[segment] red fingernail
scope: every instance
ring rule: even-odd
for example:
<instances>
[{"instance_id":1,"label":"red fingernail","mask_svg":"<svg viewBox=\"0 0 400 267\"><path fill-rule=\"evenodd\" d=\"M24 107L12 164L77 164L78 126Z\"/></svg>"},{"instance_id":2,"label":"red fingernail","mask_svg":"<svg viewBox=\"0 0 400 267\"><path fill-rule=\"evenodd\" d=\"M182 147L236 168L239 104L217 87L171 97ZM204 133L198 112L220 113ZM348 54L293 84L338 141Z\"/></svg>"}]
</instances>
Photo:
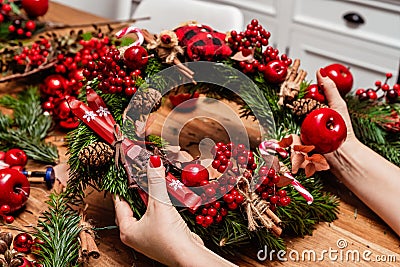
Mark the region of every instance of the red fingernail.
<instances>
[{"instance_id":1,"label":"red fingernail","mask_svg":"<svg viewBox=\"0 0 400 267\"><path fill-rule=\"evenodd\" d=\"M152 155L154 156L150 156L150 167L155 168L157 168L161 166L162 165L161 160L162 159L158 156L156 155Z\"/></svg>"},{"instance_id":2,"label":"red fingernail","mask_svg":"<svg viewBox=\"0 0 400 267\"><path fill-rule=\"evenodd\" d=\"M322 68L321 67L319 71L322 77L327 77L326 71Z\"/></svg>"}]
</instances>

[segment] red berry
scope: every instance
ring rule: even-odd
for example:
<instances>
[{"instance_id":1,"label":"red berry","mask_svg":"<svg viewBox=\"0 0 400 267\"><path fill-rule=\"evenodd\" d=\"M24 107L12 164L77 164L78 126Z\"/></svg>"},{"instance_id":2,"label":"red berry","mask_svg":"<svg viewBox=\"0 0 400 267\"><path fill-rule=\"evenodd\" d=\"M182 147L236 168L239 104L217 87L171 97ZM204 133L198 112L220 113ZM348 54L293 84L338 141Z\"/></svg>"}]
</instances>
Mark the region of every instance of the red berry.
<instances>
[{"instance_id":1,"label":"red berry","mask_svg":"<svg viewBox=\"0 0 400 267\"><path fill-rule=\"evenodd\" d=\"M5 214L6 214L10 213L11 209L10 206L5 204L6 205L2 205L0 208L0 213Z\"/></svg>"},{"instance_id":2,"label":"red berry","mask_svg":"<svg viewBox=\"0 0 400 267\"><path fill-rule=\"evenodd\" d=\"M268 175L266 175L270 178L273 178L274 177L276 173L274 169L272 167L270 170L269 168Z\"/></svg>"},{"instance_id":3,"label":"red berry","mask_svg":"<svg viewBox=\"0 0 400 267\"><path fill-rule=\"evenodd\" d=\"M277 175L275 175L270 181L274 184L275 184L279 183L280 179L281 178Z\"/></svg>"},{"instance_id":4,"label":"red berry","mask_svg":"<svg viewBox=\"0 0 400 267\"><path fill-rule=\"evenodd\" d=\"M208 213L208 209L207 208L203 208L202 210L202 214L205 215L209 214Z\"/></svg>"},{"instance_id":5,"label":"red berry","mask_svg":"<svg viewBox=\"0 0 400 267\"><path fill-rule=\"evenodd\" d=\"M227 170L227 165L220 165L217 170L218 172L223 173Z\"/></svg>"},{"instance_id":6,"label":"red berry","mask_svg":"<svg viewBox=\"0 0 400 267\"><path fill-rule=\"evenodd\" d=\"M214 204L213 202L213 207L217 209L217 210L220 209L221 205L221 203L219 202L215 202Z\"/></svg>"},{"instance_id":7,"label":"red berry","mask_svg":"<svg viewBox=\"0 0 400 267\"><path fill-rule=\"evenodd\" d=\"M286 190L279 190L277 193L279 197L283 197L287 196L287 194Z\"/></svg>"},{"instance_id":8,"label":"red berry","mask_svg":"<svg viewBox=\"0 0 400 267\"><path fill-rule=\"evenodd\" d=\"M356 95L358 96L366 91L364 90L366 89L360 88L358 90L357 88Z\"/></svg>"},{"instance_id":9,"label":"red berry","mask_svg":"<svg viewBox=\"0 0 400 267\"><path fill-rule=\"evenodd\" d=\"M213 217L217 215L217 210L214 208L209 208L208 211L208 215Z\"/></svg>"},{"instance_id":10,"label":"red berry","mask_svg":"<svg viewBox=\"0 0 400 267\"><path fill-rule=\"evenodd\" d=\"M14 221L14 217L12 216L5 216L5 219L4 219L7 224L12 224Z\"/></svg>"},{"instance_id":11,"label":"red berry","mask_svg":"<svg viewBox=\"0 0 400 267\"><path fill-rule=\"evenodd\" d=\"M290 197L286 196L285 197L281 197L279 201L279 203L281 206L285 206L289 205L291 201Z\"/></svg>"},{"instance_id":12,"label":"red berry","mask_svg":"<svg viewBox=\"0 0 400 267\"><path fill-rule=\"evenodd\" d=\"M278 203L280 198L278 197L280 196L274 195L269 198L269 202L272 204L277 204Z\"/></svg>"},{"instance_id":13,"label":"red berry","mask_svg":"<svg viewBox=\"0 0 400 267\"><path fill-rule=\"evenodd\" d=\"M208 215L204 217L204 223L207 225L211 225L212 224L214 220L212 219L214 218Z\"/></svg>"},{"instance_id":14,"label":"red berry","mask_svg":"<svg viewBox=\"0 0 400 267\"><path fill-rule=\"evenodd\" d=\"M377 80L376 82L375 80L375 86L380 87L381 85L381 81Z\"/></svg>"},{"instance_id":15,"label":"red berry","mask_svg":"<svg viewBox=\"0 0 400 267\"><path fill-rule=\"evenodd\" d=\"M217 214L214 219L215 219L216 224L217 223L219 223L223 220L223 216L219 214Z\"/></svg>"},{"instance_id":16,"label":"red berry","mask_svg":"<svg viewBox=\"0 0 400 267\"><path fill-rule=\"evenodd\" d=\"M8 30L11 34L12 33L16 30L16 27L13 25L9 25Z\"/></svg>"},{"instance_id":17,"label":"red berry","mask_svg":"<svg viewBox=\"0 0 400 267\"><path fill-rule=\"evenodd\" d=\"M232 210L236 210L238 208L238 204L235 202L230 203L228 205L228 209Z\"/></svg>"},{"instance_id":18,"label":"red berry","mask_svg":"<svg viewBox=\"0 0 400 267\"><path fill-rule=\"evenodd\" d=\"M244 199L243 195L240 194L235 197L235 202L239 204L243 203Z\"/></svg>"},{"instance_id":19,"label":"red berry","mask_svg":"<svg viewBox=\"0 0 400 267\"><path fill-rule=\"evenodd\" d=\"M386 73L386 76L388 79L392 77L394 75L391 73Z\"/></svg>"},{"instance_id":20,"label":"red berry","mask_svg":"<svg viewBox=\"0 0 400 267\"><path fill-rule=\"evenodd\" d=\"M228 178L227 183L231 185L235 185L237 182L237 181L236 177L231 176L231 177Z\"/></svg>"},{"instance_id":21,"label":"red berry","mask_svg":"<svg viewBox=\"0 0 400 267\"><path fill-rule=\"evenodd\" d=\"M267 175L269 171L268 167L264 166L262 166L259 170L259 172L258 172L260 176L265 176Z\"/></svg>"},{"instance_id":22,"label":"red berry","mask_svg":"<svg viewBox=\"0 0 400 267\"><path fill-rule=\"evenodd\" d=\"M228 215L228 210L225 208L221 208L219 212L221 215L221 216L225 216L224 217Z\"/></svg>"},{"instance_id":23,"label":"red berry","mask_svg":"<svg viewBox=\"0 0 400 267\"><path fill-rule=\"evenodd\" d=\"M262 192L261 196L263 200L264 198L265 200L268 199L269 195L268 192L264 192L266 191Z\"/></svg>"},{"instance_id":24,"label":"red berry","mask_svg":"<svg viewBox=\"0 0 400 267\"><path fill-rule=\"evenodd\" d=\"M207 197L211 197L215 196L216 192L216 190L212 187L208 187L205 191L205 193Z\"/></svg>"},{"instance_id":25,"label":"red berry","mask_svg":"<svg viewBox=\"0 0 400 267\"><path fill-rule=\"evenodd\" d=\"M198 224L202 224L204 221L204 216L200 215L197 215L196 218L196 223Z\"/></svg>"},{"instance_id":26,"label":"red berry","mask_svg":"<svg viewBox=\"0 0 400 267\"><path fill-rule=\"evenodd\" d=\"M390 88L390 86L386 83L382 85L381 89L384 91L388 91Z\"/></svg>"},{"instance_id":27,"label":"red berry","mask_svg":"<svg viewBox=\"0 0 400 267\"><path fill-rule=\"evenodd\" d=\"M374 100L378 99L377 98L377 94L374 90L370 89L367 90L367 94L369 98L369 99Z\"/></svg>"},{"instance_id":28,"label":"red berry","mask_svg":"<svg viewBox=\"0 0 400 267\"><path fill-rule=\"evenodd\" d=\"M225 194L223 197L223 200L227 203L229 204L230 203L234 202L234 198L235 199L233 195L229 194Z\"/></svg>"},{"instance_id":29,"label":"red berry","mask_svg":"<svg viewBox=\"0 0 400 267\"><path fill-rule=\"evenodd\" d=\"M25 29L29 31L34 31L36 27L36 25L34 21L30 20L28 20L25 24Z\"/></svg>"}]
</instances>

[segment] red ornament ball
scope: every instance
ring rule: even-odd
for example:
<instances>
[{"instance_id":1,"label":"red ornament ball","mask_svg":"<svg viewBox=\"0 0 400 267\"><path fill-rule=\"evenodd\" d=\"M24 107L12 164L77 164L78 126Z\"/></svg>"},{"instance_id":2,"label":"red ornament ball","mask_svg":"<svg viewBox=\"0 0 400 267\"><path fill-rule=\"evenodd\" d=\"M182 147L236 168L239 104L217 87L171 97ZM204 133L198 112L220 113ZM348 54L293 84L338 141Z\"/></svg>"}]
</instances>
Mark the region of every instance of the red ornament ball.
<instances>
[{"instance_id":1,"label":"red ornament ball","mask_svg":"<svg viewBox=\"0 0 400 267\"><path fill-rule=\"evenodd\" d=\"M208 181L209 179L209 173L207 169L203 166L202 165L193 163L194 164L189 164L184 167L182 171L181 178L183 183L187 186L199 186L202 181Z\"/></svg>"},{"instance_id":2,"label":"red ornament ball","mask_svg":"<svg viewBox=\"0 0 400 267\"><path fill-rule=\"evenodd\" d=\"M28 253L30 250L34 242L32 236L26 233L21 233L16 236L15 237L13 241L13 248L17 251L23 253Z\"/></svg>"},{"instance_id":3,"label":"red ornament ball","mask_svg":"<svg viewBox=\"0 0 400 267\"><path fill-rule=\"evenodd\" d=\"M43 84L42 83L40 87L41 93L47 96L63 96L66 88L66 79L62 76L58 74L54 74L46 77Z\"/></svg>"}]
</instances>

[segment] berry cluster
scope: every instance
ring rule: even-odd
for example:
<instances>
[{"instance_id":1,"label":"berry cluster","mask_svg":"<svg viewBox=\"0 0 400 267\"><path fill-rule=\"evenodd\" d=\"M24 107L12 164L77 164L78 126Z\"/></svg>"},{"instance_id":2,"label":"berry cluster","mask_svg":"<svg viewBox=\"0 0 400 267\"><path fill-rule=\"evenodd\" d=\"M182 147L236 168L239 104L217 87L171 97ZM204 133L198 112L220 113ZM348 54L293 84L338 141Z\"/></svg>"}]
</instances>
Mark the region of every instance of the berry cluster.
<instances>
[{"instance_id":1,"label":"berry cluster","mask_svg":"<svg viewBox=\"0 0 400 267\"><path fill-rule=\"evenodd\" d=\"M292 59L287 56L286 54L281 54L283 55L279 56L279 50L271 46L267 46L263 53L263 59L265 63L275 60L279 60L283 62L286 66L290 66L292 63Z\"/></svg>"},{"instance_id":2,"label":"berry cluster","mask_svg":"<svg viewBox=\"0 0 400 267\"><path fill-rule=\"evenodd\" d=\"M201 195L203 202L208 203L201 209L196 217L196 223L202 225L203 227L207 227L214 223L218 224L222 221L224 217L228 215L228 210L235 210L244 202L244 198L234 187L237 182L237 178L233 176L224 175L217 180L212 182L204 181L201 183L203 191ZM223 196L218 202L217 200L217 196ZM238 172L237 168L233 168L232 170L236 169Z\"/></svg>"},{"instance_id":3,"label":"berry cluster","mask_svg":"<svg viewBox=\"0 0 400 267\"><path fill-rule=\"evenodd\" d=\"M38 41L34 42L30 48L26 47L24 47L20 53L14 56L14 59L18 65L28 65L32 67L36 67L41 65L45 62L46 62L50 52L51 48L51 44L48 39L44 38L40 38Z\"/></svg>"},{"instance_id":4,"label":"berry cluster","mask_svg":"<svg viewBox=\"0 0 400 267\"><path fill-rule=\"evenodd\" d=\"M382 84L382 81L378 80L375 83L376 89L374 89L370 88L366 90L362 88L360 88L356 91L356 95L357 95L360 101L370 100L374 101L378 99L385 98L386 98L386 102L393 103L399 100L400 90L400 86L399 84L395 84L391 89L388 83L387 83L389 79L393 77L392 73L386 73L386 78L384 82ZM382 95L378 96L379 92Z\"/></svg>"},{"instance_id":5,"label":"berry cluster","mask_svg":"<svg viewBox=\"0 0 400 267\"><path fill-rule=\"evenodd\" d=\"M55 68L56 72L62 74L70 72L78 69L82 70L90 61L97 60L101 57L105 55L110 48L110 42L108 37L100 38L103 35L99 34L98 38L93 37L89 40L80 40L79 43L82 47L79 51L74 54L67 55L63 54L59 54L57 57L58 62Z\"/></svg>"},{"instance_id":6,"label":"berry cluster","mask_svg":"<svg viewBox=\"0 0 400 267\"><path fill-rule=\"evenodd\" d=\"M132 71L128 68L126 66L121 58L119 49L113 48L107 52L104 56L100 57L98 61L89 61L83 71L83 75L89 80L94 80L92 79L97 78L99 82L98 87L101 90L105 93L119 93L124 92L126 96L131 96L138 90L135 86L135 77L140 76L140 70L137 69Z\"/></svg>"},{"instance_id":7,"label":"berry cluster","mask_svg":"<svg viewBox=\"0 0 400 267\"><path fill-rule=\"evenodd\" d=\"M224 207L222 207L222 202L218 201L217 201L210 204L206 204L208 205L200 210L200 214L196 215L196 223L203 226L204 228L208 227L214 223L217 224L221 222L222 222L223 218L228 215L228 210Z\"/></svg>"},{"instance_id":8,"label":"berry cluster","mask_svg":"<svg viewBox=\"0 0 400 267\"><path fill-rule=\"evenodd\" d=\"M243 32L238 33L235 31L230 31L230 37L228 38L228 42L231 46L233 51L237 52L242 51L242 55L245 57L249 56L252 52L251 50L255 48L260 49L261 52L266 45L267 47L259 56L255 52L254 60L248 61L249 60L239 62L240 67L244 73L253 73L257 71L264 73L268 67L267 64L273 61L279 61L282 63L281 65L286 67L292 65L292 59L288 58L286 54L279 55L279 50L275 49L271 46L267 46L268 45L271 34L266 30L262 26L256 19L253 19L250 24L247 25L247 29Z\"/></svg>"},{"instance_id":9,"label":"berry cluster","mask_svg":"<svg viewBox=\"0 0 400 267\"><path fill-rule=\"evenodd\" d=\"M2 205L0 208L0 215L5 223L10 224L14 222L14 217L10 215L6 215L10 213L11 209L9 205Z\"/></svg>"},{"instance_id":10,"label":"berry cluster","mask_svg":"<svg viewBox=\"0 0 400 267\"><path fill-rule=\"evenodd\" d=\"M212 167L216 169L218 172L223 173L227 170L231 170L233 166L232 158L236 160L237 166L246 169L252 174L253 170L257 169L257 164L255 163L253 151L247 150L245 144L239 144L236 146L232 143L225 144L220 142L213 147L212 151L215 156L214 160L212 163Z\"/></svg>"},{"instance_id":11,"label":"berry cluster","mask_svg":"<svg viewBox=\"0 0 400 267\"><path fill-rule=\"evenodd\" d=\"M10 25L9 24L8 30L10 34L16 35L19 37L25 37L29 38L33 36L32 35L36 28L36 24L33 20L23 21L20 19L14 19Z\"/></svg>"},{"instance_id":12,"label":"berry cluster","mask_svg":"<svg viewBox=\"0 0 400 267\"><path fill-rule=\"evenodd\" d=\"M246 30L243 32L238 32L234 30L230 32L230 36L228 39L228 43L231 44L233 51L241 51L246 48L248 49L254 47L260 48L268 45L271 34L259 24L258 20L254 19L248 24Z\"/></svg>"},{"instance_id":13,"label":"berry cluster","mask_svg":"<svg viewBox=\"0 0 400 267\"><path fill-rule=\"evenodd\" d=\"M269 201L271 211L275 211L277 205L281 206L285 206L289 205L291 200L286 191L281 189L282 190L277 190L277 185L280 180L279 176L273 168L269 168L263 165L259 170L258 174L259 178L257 185L256 192L260 195L262 199Z\"/></svg>"}]
</instances>

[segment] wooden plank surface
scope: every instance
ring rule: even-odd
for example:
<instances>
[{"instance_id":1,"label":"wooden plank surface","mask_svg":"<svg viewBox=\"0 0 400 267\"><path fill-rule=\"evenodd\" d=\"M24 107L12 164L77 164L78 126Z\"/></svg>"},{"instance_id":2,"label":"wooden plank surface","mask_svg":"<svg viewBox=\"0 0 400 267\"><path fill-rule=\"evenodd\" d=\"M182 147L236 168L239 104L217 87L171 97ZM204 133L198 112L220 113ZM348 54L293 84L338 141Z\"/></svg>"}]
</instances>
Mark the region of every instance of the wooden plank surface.
<instances>
[{"instance_id":1,"label":"wooden plank surface","mask_svg":"<svg viewBox=\"0 0 400 267\"><path fill-rule=\"evenodd\" d=\"M303 238L286 238L288 248L286 253L295 256L299 253L300 261L289 260L283 262L276 259L272 262L268 260L262 261L257 260L257 254L260 248L252 248L243 250L242 254L228 258L241 266L397 266L400 261L400 239L392 230L354 196L339 182L333 177L327 177L329 190L341 197L339 219L331 223L322 223L318 225L312 236L307 236ZM101 257L96 260L91 260L89 266L158 266L158 264L122 244L117 230L103 230L98 232ZM93 190L88 190L87 202L89 205L88 218L93 220L97 227L114 226L114 211L110 196ZM35 224L41 211L45 208L44 202L50 192L43 185L33 185L30 197L25 209L17 215L15 226L29 229ZM44 19L59 22L66 22L70 24L89 23L106 20L50 2L50 10ZM180 140L182 146L193 154L198 153L197 144L204 135L218 133L219 131L212 132L201 130L209 128L209 121L198 120L194 123L187 123L182 132L182 136L187 136ZM64 144L64 133L55 132L47 139L58 144L61 162L66 161L66 148ZM17 92L22 89L25 83L13 83L0 84L0 94ZM164 106L158 113L158 118L153 127L155 133L160 133L163 121L169 113L169 106ZM360 263L347 259L345 255L357 250L359 254L371 252L369 256L370 261L360 259ZM314 250L317 258L320 258L324 250L338 250L330 256L325 253L324 259L317 262L312 259L308 259L308 250ZM257 131L253 124L248 121L244 121L247 126L249 135L256 139ZM396 262L377 262L377 256L395 257ZM30 161L28 166L29 170L40 170L44 167ZM347 245L343 250L339 249L337 244L338 240L344 240ZM182 123L187 122L187 118L181 116ZM230 104L235 111L238 107L233 104ZM301 260L302 253L306 256L305 260ZM335 255L340 257L335 260ZM10 112L3 109L2 112Z\"/></svg>"}]
</instances>

